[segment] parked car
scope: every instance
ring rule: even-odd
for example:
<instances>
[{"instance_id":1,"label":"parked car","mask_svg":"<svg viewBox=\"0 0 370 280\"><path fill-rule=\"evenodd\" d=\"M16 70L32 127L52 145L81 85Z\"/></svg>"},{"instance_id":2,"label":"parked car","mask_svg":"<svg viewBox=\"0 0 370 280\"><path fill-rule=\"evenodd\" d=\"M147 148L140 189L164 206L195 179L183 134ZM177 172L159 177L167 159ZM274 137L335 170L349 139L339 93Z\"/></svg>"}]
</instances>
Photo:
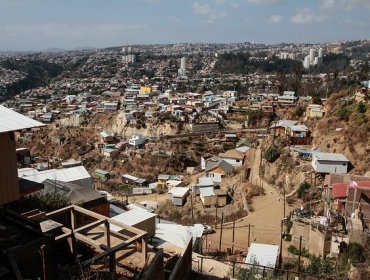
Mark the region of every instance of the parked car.
<instances>
[{"instance_id":1,"label":"parked car","mask_svg":"<svg viewBox=\"0 0 370 280\"><path fill-rule=\"evenodd\" d=\"M204 224L203 223L204 231L203 229L203 234L209 234L214 233L214 231L212 227L208 225Z\"/></svg>"}]
</instances>

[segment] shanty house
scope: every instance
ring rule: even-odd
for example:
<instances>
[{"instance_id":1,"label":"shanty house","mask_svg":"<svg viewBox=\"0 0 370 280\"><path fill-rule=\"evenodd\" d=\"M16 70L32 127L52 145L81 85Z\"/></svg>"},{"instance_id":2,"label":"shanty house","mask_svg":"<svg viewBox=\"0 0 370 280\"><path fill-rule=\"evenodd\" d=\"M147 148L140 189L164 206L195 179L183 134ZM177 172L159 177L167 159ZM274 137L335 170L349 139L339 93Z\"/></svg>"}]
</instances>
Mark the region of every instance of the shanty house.
<instances>
[{"instance_id":1,"label":"shanty house","mask_svg":"<svg viewBox=\"0 0 370 280\"><path fill-rule=\"evenodd\" d=\"M349 160L342 154L336 153L317 153L312 155L312 166L317 173L347 173L348 171Z\"/></svg>"},{"instance_id":2,"label":"shanty house","mask_svg":"<svg viewBox=\"0 0 370 280\"><path fill-rule=\"evenodd\" d=\"M177 206L182 206L184 205L186 201L186 197L188 196L189 192L189 188L185 187L174 187L167 193L168 195L168 200L172 201L173 204Z\"/></svg>"},{"instance_id":3,"label":"shanty house","mask_svg":"<svg viewBox=\"0 0 370 280\"><path fill-rule=\"evenodd\" d=\"M79 205L94 212L105 216L109 216L109 204L106 198L101 195L98 191L90 187L82 185L78 185L71 183L50 179L46 179L43 183L45 188L40 192L43 194L58 194L63 196L68 200L70 204Z\"/></svg>"},{"instance_id":4,"label":"shanty house","mask_svg":"<svg viewBox=\"0 0 370 280\"><path fill-rule=\"evenodd\" d=\"M211 178L215 183L220 183L224 177L225 178L228 175L232 173L234 169L233 165L218 157L213 157L208 160L207 159L205 173L206 171L206 176Z\"/></svg>"},{"instance_id":5,"label":"shanty house","mask_svg":"<svg viewBox=\"0 0 370 280\"><path fill-rule=\"evenodd\" d=\"M93 186L93 182L92 178L87 171L83 166L78 166L76 167L67 168L61 169L52 169L41 171L36 170L38 169L28 168L18 169L18 176L25 179L36 182L41 183L48 179L72 183L80 186L84 186L92 188Z\"/></svg>"},{"instance_id":6,"label":"shanty house","mask_svg":"<svg viewBox=\"0 0 370 280\"><path fill-rule=\"evenodd\" d=\"M241 167L244 163L245 153L237 151L238 150L232 149L230 150L229 150L224 153L219 153L218 157L235 167Z\"/></svg>"},{"instance_id":7,"label":"shanty house","mask_svg":"<svg viewBox=\"0 0 370 280\"><path fill-rule=\"evenodd\" d=\"M144 186L147 181L146 179L139 178L128 174L124 174L123 176L122 174L122 182L126 184L131 185L142 187Z\"/></svg>"},{"instance_id":8,"label":"shanty house","mask_svg":"<svg viewBox=\"0 0 370 280\"><path fill-rule=\"evenodd\" d=\"M199 188L200 196L200 198L204 207L208 207L215 206L216 202L216 195L215 195L213 187L202 187L204 188Z\"/></svg>"}]
</instances>

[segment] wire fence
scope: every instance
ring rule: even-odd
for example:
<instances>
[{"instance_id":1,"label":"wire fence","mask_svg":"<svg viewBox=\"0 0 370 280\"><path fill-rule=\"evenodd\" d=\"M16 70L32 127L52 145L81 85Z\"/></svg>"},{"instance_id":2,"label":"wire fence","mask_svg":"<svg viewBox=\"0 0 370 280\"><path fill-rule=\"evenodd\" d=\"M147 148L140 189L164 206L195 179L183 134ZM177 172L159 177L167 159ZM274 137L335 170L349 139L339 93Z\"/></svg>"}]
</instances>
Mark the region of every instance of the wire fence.
<instances>
[{"instance_id":1,"label":"wire fence","mask_svg":"<svg viewBox=\"0 0 370 280\"><path fill-rule=\"evenodd\" d=\"M301 272L270 267L260 265L256 264L247 263L236 261L226 260L228 261L223 261L224 264L228 264L230 268L229 275L223 278L228 279L232 278L237 279L256 279L297 280L345 280L349 278L345 277L340 278L336 277L331 277L320 275L314 275ZM204 262L208 259L214 260L214 258L203 256L198 256L198 261L193 260L197 265L193 266L193 270L200 275L200 279L210 279L215 276L208 272L204 269Z\"/></svg>"}]
</instances>

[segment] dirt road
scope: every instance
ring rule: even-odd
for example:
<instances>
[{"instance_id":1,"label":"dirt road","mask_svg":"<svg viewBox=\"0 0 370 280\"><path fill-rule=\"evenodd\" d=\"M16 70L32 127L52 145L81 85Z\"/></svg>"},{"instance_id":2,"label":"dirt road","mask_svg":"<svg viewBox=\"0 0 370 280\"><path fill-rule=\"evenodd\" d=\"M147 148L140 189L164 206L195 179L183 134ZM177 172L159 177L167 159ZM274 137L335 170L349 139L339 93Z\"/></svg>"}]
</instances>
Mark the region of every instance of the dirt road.
<instances>
[{"instance_id":1,"label":"dirt road","mask_svg":"<svg viewBox=\"0 0 370 280\"><path fill-rule=\"evenodd\" d=\"M251 179L264 187L265 191L265 196L254 197L252 206L255 210L247 216L235 222L235 233L234 250L239 250L245 252L247 248L249 231L250 231L250 242L254 242L271 244L275 244L279 245L280 240L281 222L283 218L283 196L272 186L262 179L260 178L259 173L261 158L261 150L259 146L255 151L254 161L251 167ZM221 250L225 250L232 247L232 238L233 232L232 227L232 223L224 224L221 242ZM218 249L220 240L220 225L218 225L215 233L207 236L203 247L204 248ZM286 213L289 213L290 208L286 203ZM227 206L223 209L227 214Z\"/></svg>"}]
</instances>

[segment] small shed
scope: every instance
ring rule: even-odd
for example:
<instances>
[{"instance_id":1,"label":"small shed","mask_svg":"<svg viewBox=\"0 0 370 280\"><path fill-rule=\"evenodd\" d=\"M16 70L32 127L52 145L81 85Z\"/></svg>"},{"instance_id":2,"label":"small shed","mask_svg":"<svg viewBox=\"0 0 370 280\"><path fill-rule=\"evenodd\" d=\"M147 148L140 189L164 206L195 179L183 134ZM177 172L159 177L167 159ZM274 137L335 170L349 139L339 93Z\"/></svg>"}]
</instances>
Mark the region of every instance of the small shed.
<instances>
[{"instance_id":1,"label":"small shed","mask_svg":"<svg viewBox=\"0 0 370 280\"><path fill-rule=\"evenodd\" d=\"M268 267L273 268L275 268L277 261L279 250L279 246L275 245L265 244L255 243L251 243L250 247L249 247L247 256L245 260L245 263L252 265L256 265Z\"/></svg>"},{"instance_id":2,"label":"small shed","mask_svg":"<svg viewBox=\"0 0 370 280\"><path fill-rule=\"evenodd\" d=\"M204 187L199 189L200 193L200 198L204 207L210 207L215 205L216 203L216 195L215 195L213 187Z\"/></svg>"},{"instance_id":3,"label":"small shed","mask_svg":"<svg viewBox=\"0 0 370 280\"><path fill-rule=\"evenodd\" d=\"M111 177L110 176L109 172L99 169L96 169L95 171L95 175L103 180L107 180Z\"/></svg>"},{"instance_id":4,"label":"small shed","mask_svg":"<svg viewBox=\"0 0 370 280\"><path fill-rule=\"evenodd\" d=\"M183 206L189 193L189 188L185 187L174 187L167 193L168 195L168 199L172 201L173 204L177 206Z\"/></svg>"}]
</instances>

